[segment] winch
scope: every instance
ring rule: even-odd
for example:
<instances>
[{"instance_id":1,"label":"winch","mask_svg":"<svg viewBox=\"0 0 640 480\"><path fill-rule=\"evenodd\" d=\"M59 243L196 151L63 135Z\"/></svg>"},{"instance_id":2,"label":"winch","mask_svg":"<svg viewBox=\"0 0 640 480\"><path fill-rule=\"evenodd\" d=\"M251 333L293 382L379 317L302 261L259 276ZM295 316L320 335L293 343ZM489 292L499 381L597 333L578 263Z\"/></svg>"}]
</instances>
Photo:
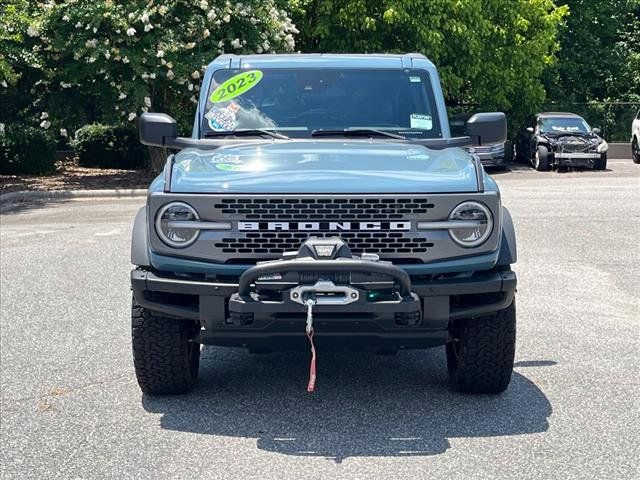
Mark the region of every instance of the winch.
<instances>
[{"instance_id":1,"label":"winch","mask_svg":"<svg viewBox=\"0 0 640 480\"><path fill-rule=\"evenodd\" d=\"M422 318L421 303L418 296L411 292L410 277L404 270L371 254L353 255L345 241L339 237L323 238L312 237L303 243L298 251L285 253L281 259L260 263L244 272L240 278L238 292L232 295L229 301L229 319L232 324L240 326L263 324L285 318L291 321L300 321L300 333L305 332L311 345L312 357L308 390L313 392L315 381L315 346L313 340L315 334L322 338L325 333L329 338L330 332L317 331L313 323L315 315L321 316L323 322L347 322L352 319L387 319L395 326L418 326Z\"/></svg>"}]
</instances>

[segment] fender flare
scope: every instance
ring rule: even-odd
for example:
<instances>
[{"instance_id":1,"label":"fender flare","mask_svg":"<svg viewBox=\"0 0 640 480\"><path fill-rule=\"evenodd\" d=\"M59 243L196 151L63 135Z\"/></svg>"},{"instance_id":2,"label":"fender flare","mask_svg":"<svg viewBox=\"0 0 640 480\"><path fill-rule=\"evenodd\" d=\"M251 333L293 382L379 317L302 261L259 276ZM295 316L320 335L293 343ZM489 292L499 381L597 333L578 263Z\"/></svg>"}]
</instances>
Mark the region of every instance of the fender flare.
<instances>
[{"instance_id":1,"label":"fender flare","mask_svg":"<svg viewBox=\"0 0 640 480\"><path fill-rule=\"evenodd\" d=\"M502 230L501 243L499 255L497 262L497 265L504 266L516 263L517 259L517 253L516 236L512 218L509 211L506 207L502 207Z\"/></svg>"},{"instance_id":2,"label":"fender flare","mask_svg":"<svg viewBox=\"0 0 640 480\"><path fill-rule=\"evenodd\" d=\"M151 266L149 258L148 249L147 213L145 206L138 211L135 217L132 233L131 248L131 263L136 266L149 267Z\"/></svg>"}]
</instances>

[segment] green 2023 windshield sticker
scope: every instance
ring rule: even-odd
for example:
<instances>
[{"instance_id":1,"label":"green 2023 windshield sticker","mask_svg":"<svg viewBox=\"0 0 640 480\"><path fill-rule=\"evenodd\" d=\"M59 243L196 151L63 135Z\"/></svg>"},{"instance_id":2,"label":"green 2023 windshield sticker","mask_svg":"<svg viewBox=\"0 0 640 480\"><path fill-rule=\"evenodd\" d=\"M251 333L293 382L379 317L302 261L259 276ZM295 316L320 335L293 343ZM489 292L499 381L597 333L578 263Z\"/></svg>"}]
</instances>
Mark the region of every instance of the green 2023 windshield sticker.
<instances>
[{"instance_id":1,"label":"green 2023 windshield sticker","mask_svg":"<svg viewBox=\"0 0 640 480\"><path fill-rule=\"evenodd\" d=\"M259 83L263 76L263 72L259 70L252 70L241 73L230 78L217 87L211 95L209 100L213 103L224 102L232 99L246 92Z\"/></svg>"}]
</instances>

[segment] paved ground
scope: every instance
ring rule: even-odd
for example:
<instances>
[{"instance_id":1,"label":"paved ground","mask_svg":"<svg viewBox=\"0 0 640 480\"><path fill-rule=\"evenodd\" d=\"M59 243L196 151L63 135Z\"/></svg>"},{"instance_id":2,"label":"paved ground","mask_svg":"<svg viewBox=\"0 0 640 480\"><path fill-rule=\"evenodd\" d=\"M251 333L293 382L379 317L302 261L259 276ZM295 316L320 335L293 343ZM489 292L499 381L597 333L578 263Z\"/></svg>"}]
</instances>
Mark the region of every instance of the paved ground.
<instances>
[{"instance_id":1,"label":"paved ground","mask_svg":"<svg viewBox=\"0 0 640 480\"><path fill-rule=\"evenodd\" d=\"M502 478L615 479L638 478L639 445L640 276L637 271L640 264L640 168L627 161L612 161L608 172L539 173L524 169L496 175L516 223L520 247L518 308L519 322L516 372L508 392L500 396L462 396L447 389L443 351L404 352L395 357L321 353L317 395L304 393L307 355L291 353L252 356L244 352L207 348L203 353L200 383L191 395L160 399L142 397L133 377L129 340L128 244L131 219L143 200L53 202L1 216L1 473L7 478L257 478Z\"/></svg>"}]
</instances>

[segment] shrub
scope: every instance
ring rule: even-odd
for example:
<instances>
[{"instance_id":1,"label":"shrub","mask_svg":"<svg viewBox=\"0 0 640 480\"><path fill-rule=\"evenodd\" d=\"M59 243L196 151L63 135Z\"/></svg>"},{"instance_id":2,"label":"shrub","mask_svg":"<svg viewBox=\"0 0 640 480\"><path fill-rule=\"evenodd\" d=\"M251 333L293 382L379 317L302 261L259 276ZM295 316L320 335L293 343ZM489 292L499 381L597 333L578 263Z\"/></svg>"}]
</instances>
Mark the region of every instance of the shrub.
<instances>
[{"instance_id":1,"label":"shrub","mask_svg":"<svg viewBox=\"0 0 640 480\"><path fill-rule=\"evenodd\" d=\"M76 133L72 145L78 157L80 166L85 167L130 169L141 168L147 166L148 151L140 144L137 132L132 128L95 124L81 127Z\"/></svg>"},{"instance_id":2,"label":"shrub","mask_svg":"<svg viewBox=\"0 0 640 480\"><path fill-rule=\"evenodd\" d=\"M55 142L41 129L19 124L13 124L5 127L4 133L0 133L0 174L45 174L55 171Z\"/></svg>"}]
</instances>

